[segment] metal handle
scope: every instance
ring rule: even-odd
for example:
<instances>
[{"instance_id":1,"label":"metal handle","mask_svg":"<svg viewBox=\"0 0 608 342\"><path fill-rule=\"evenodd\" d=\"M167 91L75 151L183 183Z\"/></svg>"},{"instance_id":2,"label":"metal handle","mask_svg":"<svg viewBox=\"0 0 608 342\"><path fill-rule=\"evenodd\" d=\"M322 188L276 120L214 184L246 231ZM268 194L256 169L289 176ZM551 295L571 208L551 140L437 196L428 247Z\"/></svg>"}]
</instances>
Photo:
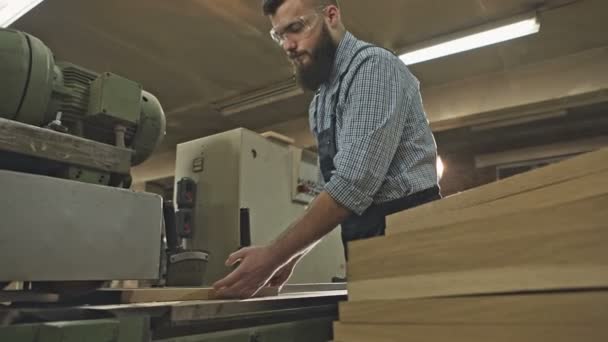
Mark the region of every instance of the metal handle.
<instances>
[{"instance_id":1,"label":"metal handle","mask_svg":"<svg viewBox=\"0 0 608 342\"><path fill-rule=\"evenodd\" d=\"M179 245L179 241L177 235L175 220L175 210L172 201L165 201L163 204L163 213L165 229L165 233L167 242L167 246L170 252L174 253L178 251Z\"/></svg>"}]
</instances>

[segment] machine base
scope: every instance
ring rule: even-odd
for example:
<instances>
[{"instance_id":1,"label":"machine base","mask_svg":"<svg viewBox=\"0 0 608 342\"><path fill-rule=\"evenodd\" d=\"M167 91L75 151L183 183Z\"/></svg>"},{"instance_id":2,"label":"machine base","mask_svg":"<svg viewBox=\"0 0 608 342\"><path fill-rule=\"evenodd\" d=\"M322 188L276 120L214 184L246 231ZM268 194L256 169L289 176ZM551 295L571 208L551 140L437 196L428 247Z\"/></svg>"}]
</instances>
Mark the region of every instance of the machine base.
<instances>
[{"instance_id":1,"label":"machine base","mask_svg":"<svg viewBox=\"0 0 608 342\"><path fill-rule=\"evenodd\" d=\"M15 281L76 281L135 280L158 279L160 274L161 230L162 226L162 200L159 196L145 193L136 193L128 190L30 174L0 170L0 213L2 228L0 232L0 282Z\"/></svg>"}]
</instances>

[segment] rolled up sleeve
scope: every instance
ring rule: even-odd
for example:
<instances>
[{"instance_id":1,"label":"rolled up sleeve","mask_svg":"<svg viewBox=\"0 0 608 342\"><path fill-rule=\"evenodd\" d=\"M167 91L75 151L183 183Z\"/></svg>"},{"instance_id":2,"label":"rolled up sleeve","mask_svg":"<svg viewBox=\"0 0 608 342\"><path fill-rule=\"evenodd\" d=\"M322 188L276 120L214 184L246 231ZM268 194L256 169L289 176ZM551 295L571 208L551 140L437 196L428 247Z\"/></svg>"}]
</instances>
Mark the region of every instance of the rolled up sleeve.
<instances>
[{"instance_id":1,"label":"rolled up sleeve","mask_svg":"<svg viewBox=\"0 0 608 342\"><path fill-rule=\"evenodd\" d=\"M401 140L406 122L407 109L413 98L417 93L418 84L389 54L375 54L365 59L359 66L352 78L342 112L337 138L338 151L334 159L335 171L330 180L325 186L325 190L339 203L357 215L361 215L373 202L374 197L385 180L389 168Z\"/></svg>"}]
</instances>

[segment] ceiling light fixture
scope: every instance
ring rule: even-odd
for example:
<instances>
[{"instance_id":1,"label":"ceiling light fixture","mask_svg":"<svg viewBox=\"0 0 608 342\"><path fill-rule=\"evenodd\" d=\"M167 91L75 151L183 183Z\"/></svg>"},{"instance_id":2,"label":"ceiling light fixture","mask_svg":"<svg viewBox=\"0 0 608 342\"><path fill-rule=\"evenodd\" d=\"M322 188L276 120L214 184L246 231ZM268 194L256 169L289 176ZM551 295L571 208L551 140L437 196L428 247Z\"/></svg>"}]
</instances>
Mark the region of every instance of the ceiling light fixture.
<instances>
[{"instance_id":1,"label":"ceiling light fixture","mask_svg":"<svg viewBox=\"0 0 608 342\"><path fill-rule=\"evenodd\" d=\"M213 107L217 110L224 116L229 116L250 110L258 107L267 105L288 99L292 97L304 94L304 92L297 84L293 78L290 78L289 80L277 83L269 87L258 89L237 95L237 96L219 101L213 104Z\"/></svg>"},{"instance_id":2,"label":"ceiling light fixture","mask_svg":"<svg viewBox=\"0 0 608 342\"><path fill-rule=\"evenodd\" d=\"M540 22L536 12L532 14L528 14L486 25L470 30L450 35L441 39L431 41L413 47L407 52L406 52L399 57L406 65L411 65L486 46L518 38L537 33L540 31Z\"/></svg>"},{"instance_id":3,"label":"ceiling light fixture","mask_svg":"<svg viewBox=\"0 0 608 342\"><path fill-rule=\"evenodd\" d=\"M42 2L44 0L0 0L0 28L6 28L17 20L33 8Z\"/></svg>"}]
</instances>

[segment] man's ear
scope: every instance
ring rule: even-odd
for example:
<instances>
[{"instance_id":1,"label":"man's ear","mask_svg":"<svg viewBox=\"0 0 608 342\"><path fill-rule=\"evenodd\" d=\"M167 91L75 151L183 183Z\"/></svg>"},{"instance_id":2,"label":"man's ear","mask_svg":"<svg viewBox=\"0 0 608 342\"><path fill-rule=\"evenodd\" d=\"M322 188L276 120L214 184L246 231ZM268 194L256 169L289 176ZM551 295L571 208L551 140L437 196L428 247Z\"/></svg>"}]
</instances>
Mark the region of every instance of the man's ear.
<instances>
[{"instance_id":1,"label":"man's ear","mask_svg":"<svg viewBox=\"0 0 608 342\"><path fill-rule=\"evenodd\" d=\"M341 15L340 10L337 6L333 5L328 5L325 10L326 14L325 19L327 23L330 28L336 29L340 26L341 20Z\"/></svg>"}]
</instances>

